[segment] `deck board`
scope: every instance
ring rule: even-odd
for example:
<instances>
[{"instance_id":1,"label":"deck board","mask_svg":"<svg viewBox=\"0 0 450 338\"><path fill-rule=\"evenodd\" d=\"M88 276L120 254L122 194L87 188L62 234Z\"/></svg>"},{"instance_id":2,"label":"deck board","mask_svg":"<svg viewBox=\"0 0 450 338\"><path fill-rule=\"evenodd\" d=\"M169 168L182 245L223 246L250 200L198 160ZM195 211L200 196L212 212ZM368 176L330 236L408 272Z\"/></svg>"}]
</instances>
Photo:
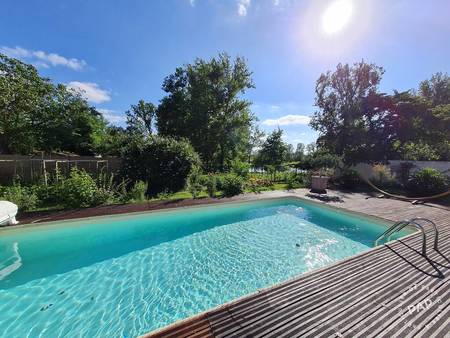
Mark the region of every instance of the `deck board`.
<instances>
[{"instance_id":1,"label":"deck board","mask_svg":"<svg viewBox=\"0 0 450 338\"><path fill-rule=\"evenodd\" d=\"M421 236L417 234L385 245L347 259L328 267L304 274L285 282L229 303L195 317L174 324L143 337L149 338L162 337L418 337L450 337L450 210L432 205L416 205L396 200L368 198L363 194L342 194L343 203L326 203L332 206L393 221L417 217L425 217L435 221L440 232L439 252L432 249L433 235L431 228L427 228L428 250L428 260L421 255Z\"/></svg>"}]
</instances>

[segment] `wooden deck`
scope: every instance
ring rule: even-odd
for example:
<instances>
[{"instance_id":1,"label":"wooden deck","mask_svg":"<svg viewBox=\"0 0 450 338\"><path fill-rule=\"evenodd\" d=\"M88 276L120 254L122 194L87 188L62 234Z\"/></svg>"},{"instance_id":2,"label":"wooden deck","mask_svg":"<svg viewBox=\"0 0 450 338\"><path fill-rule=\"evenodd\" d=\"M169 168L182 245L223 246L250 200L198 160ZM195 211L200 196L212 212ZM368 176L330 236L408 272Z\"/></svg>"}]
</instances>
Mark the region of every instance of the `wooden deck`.
<instances>
[{"instance_id":1,"label":"wooden deck","mask_svg":"<svg viewBox=\"0 0 450 338\"><path fill-rule=\"evenodd\" d=\"M437 222L440 232L439 251L432 250L432 228L427 231L429 260L421 256L421 236L417 234L374 249L325 268L304 274L286 282L242 298L146 335L145 338L168 337L430 337L450 337L450 211L438 207L412 204L393 200L369 198L362 194L342 194L343 202L334 202L329 204L393 221L420 216L429 218ZM305 195L305 191L299 191L298 195Z\"/></svg>"}]
</instances>

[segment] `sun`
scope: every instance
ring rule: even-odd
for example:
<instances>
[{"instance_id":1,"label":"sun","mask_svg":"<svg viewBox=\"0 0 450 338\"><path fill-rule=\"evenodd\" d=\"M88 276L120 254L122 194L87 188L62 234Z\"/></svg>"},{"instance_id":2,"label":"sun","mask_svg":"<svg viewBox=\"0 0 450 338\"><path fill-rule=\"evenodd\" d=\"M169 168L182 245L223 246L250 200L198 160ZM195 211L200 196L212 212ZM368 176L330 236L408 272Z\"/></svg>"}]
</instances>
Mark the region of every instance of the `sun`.
<instances>
[{"instance_id":1,"label":"sun","mask_svg":"<svg viewBox=\"0 0 450 338\"><path fill-rule=\"evenodd\" d=\"M337 33L347 26L352 16L353 12L353 6L351 0L335 0L328 6L323 14L322 19L322 27L325 33L331 35Z\"/></svg>"}]
</instances>

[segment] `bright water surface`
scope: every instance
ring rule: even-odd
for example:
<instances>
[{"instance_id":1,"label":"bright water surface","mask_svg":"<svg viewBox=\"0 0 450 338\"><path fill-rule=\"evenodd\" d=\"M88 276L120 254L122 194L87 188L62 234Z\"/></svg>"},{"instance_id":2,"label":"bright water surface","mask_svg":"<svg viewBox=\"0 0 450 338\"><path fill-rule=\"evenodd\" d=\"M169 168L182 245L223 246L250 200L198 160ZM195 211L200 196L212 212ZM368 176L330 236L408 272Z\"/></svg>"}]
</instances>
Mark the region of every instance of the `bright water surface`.
<instances>
[{"instance_id":1,"label":"bright water surface","mask_svg":"<svg viewBox=\"0 0 450 338\"><path fill-rule=\"evenodd\" d=\"M371 220L339 212L295 199L274 200L206 207L140 215L124 216L0 230L0 333L4 337L134 337L265 287L270 286L307 271L321 267L371 248L375 239L386 227Z\"/></svg>"}]
</instances>

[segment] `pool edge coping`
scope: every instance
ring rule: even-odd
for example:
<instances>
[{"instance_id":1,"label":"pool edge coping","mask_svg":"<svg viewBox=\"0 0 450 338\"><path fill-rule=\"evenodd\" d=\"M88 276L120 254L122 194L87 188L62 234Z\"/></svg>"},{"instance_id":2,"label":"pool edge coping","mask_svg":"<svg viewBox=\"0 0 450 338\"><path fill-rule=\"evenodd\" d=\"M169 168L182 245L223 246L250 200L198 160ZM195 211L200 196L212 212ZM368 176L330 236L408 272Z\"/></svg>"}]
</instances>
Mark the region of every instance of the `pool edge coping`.
<instances>
[{"instance_id":1,"label":"pool edge coping","mask_svg":"<svg viewBox=\"0 0 450 338\"><path fill-rule=\"evenodd\" d=\"M110 218L116 219L149 214L156 214L172 212L177 212L190 209L193 210L205 208L236 204L249 203L261 201L265 201L287 199L297 199L310 204L353 216L369 219L386 226L391 222L395 222L395 220L380 217L332 205L329 205L324 202L315 201L292 193L284 192L285 196L247 196L243 199L220 201L213 203L204 203L192 205L180 206L171 207L123 213L118 213L106 215L100 215L84 217L63 219L32 223L26 223L9 226L0 226L0 233L4 231L10 231L37 227L62 223L77 223L83 221L99 221L103 219Z\"/></svg>"}]
</instances>

